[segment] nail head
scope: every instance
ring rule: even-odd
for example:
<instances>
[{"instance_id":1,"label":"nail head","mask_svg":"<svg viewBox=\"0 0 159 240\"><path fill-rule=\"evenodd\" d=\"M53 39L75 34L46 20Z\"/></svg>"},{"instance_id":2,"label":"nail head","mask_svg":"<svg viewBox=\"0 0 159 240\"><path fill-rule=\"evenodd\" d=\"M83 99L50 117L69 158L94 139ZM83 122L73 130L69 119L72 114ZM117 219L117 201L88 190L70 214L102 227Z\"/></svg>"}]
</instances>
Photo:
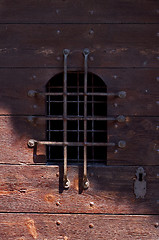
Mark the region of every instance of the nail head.
<instances>
[{"instance_id":1,"label":"nail head","mask_svg":"<svg viewBox=\"0 0 159 240\"><path fill-rule=\"evenodd\" d=\"M91 222L89 225L89 228L93 228L94 226Z\"/></svg>"}]
</instances>

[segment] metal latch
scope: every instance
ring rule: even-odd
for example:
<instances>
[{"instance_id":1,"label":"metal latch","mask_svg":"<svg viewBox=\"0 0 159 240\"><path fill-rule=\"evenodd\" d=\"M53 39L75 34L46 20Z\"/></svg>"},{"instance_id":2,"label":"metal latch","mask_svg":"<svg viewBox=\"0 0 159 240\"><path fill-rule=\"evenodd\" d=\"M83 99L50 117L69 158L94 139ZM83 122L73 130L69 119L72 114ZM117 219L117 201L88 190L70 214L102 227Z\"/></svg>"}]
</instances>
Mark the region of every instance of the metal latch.
<instances>
[{"instance_id":1,"label":"metal latch","mask_svg":"<svg viewBox=\"0 0 159 240\"><path fill-rule=\"evenodd\" d=\"M144 198L146 193L146 183L145 178L146 174L143 168L141 167L139 167L136 172L136 177L137 177L134 183L134 192L136 196L136 198Z\"/></svg>"}]
</instances>

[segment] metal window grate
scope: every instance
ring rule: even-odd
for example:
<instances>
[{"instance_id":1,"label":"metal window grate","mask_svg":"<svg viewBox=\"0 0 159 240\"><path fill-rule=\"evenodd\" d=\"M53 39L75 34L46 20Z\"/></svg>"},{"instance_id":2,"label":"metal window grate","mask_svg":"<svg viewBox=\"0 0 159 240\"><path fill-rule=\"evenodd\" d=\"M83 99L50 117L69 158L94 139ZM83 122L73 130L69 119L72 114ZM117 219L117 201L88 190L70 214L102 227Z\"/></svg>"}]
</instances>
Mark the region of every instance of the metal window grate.
<instances>
[{"instance_id":1,"label":"metal window grate","mask_svg":"<svg viewBox=\"0 0 159 240\"><path fill-rule=\"evenodd\" d=\"M67 158L68 164L83 164L84 154L84 142L87 141L87 163L90 164L102 163L107 164L107 146L104 144L107 143L107 95L103 96L107 91L105 83L97 76L91 73L88 73L87 78L87 89L86 89L83 72L67 72L67 84L65 83L63 73L57 75L48 82L46 89L50 94L46 96L47 106L47 117L52 119L47 121L47 141L60 142L62 146L46 146L47 150L47 159L48 163L57 164L63 163L64 159L64 148L66 147L63 143L67 141L68 142L67 149Z\"/></svg>"}]
</instances>

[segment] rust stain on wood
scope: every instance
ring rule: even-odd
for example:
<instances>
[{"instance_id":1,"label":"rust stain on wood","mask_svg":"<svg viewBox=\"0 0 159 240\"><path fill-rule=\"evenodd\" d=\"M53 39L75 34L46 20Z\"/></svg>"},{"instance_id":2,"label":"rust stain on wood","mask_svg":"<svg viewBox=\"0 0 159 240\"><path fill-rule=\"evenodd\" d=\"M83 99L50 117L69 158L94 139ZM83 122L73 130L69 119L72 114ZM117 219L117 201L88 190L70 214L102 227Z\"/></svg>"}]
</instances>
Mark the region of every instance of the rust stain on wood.
<instances>
[{"instance_id":1,"label":"rust stain on wood","mask_svg":"<svg viewBox=\"0 0 159 240\"><path fill-rule=\"evenodd\" d=\"M48 56L54 54L54 50L52 49L47 48L43 47L42 48L35 51L36 54L40 54L44 56Z\"/></svg>"},{"instance_id":2,"label":"rust stain on wood","mask_svg":"<svg viewBox=\"0 0 159 240\"><path fill-rule=\"evenodd\" d=\"M45 201L50 202L48 203L53 203L55 200L55 196L51 194L47 194L46 196L45 194Z\"/></svg>"},{"instance_id":3,"label":"rust stain on wood","mask_svg":"<svg viewBox=\"0 0 159 240\"><path fill-rule=\"evenodd\" d=\"M75 178L73 184L73 186L78 192L79 188L79 179L77 178Z\"/></svg>"},{"instance_id":4,"label":"rust stain on wood","mask_svg":"<svg viewBox=\"0 0 159 240\"><path fill-rule=\"evenodd\" d=\"M36 231L35 223L33 219L29 219L28 221L27 219L26 225L28 229L30 234L31 234L34 239L37 239L37 229Z\"/></svg>"},{"instance_id":5,"label":"rust stain on wood","mask_svg":"<svg viewBox=\"0 0 159 240\"><path fill-rule=\"evenodd\" d=\"M3 190L5 191L0 191L0 195L8 195L12 193L11 191L7 191Z\"/></svg>"}]
</instances>

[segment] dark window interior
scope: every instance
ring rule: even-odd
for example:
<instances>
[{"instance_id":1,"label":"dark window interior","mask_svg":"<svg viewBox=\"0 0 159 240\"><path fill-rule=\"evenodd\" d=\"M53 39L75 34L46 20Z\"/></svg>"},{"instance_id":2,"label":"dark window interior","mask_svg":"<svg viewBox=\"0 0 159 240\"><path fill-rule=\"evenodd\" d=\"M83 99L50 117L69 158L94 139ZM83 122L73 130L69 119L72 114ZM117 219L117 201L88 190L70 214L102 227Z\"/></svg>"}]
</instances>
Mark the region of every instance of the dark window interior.
<instances>
[{"instance_id":1,"label":"dark window interior","mask_svg":"<svg viewBox=\"0 0 159 240\"><path fill-rule=\"evenodd\" d=\"M67 119L67 142L84 142L84 120L79 119L84 117L84 96L82 95L84 92L84 72L68 72L67 79L67 93L75 93L75 95L67 95L67 118L72 117L76 117L76 120L71 120ZM52 93L56 93L56 95L47 96L46 103L47 101L47 117L57 117L57 120L47 120L47 140L55 142L63 142L63 107L63 73L60 73L51 79L48 83L46 87L46 91ZM107 120L98 120L94 118L101 117L107 117L107 96L96 96L88 95L87 100L87 118L91 117L95 119L91 120L87 119L87 142L94 143L107 143ZM88 164L107 163L107 146L87 146L87 160ZM91 73L88 73L87 89L87 93L106 93L107 89L105 83L97 76ZM53 164L58 164L63 163L64 156L63 151L63 146L46 146L47 158L47 162ZM67 148L68 164L78 164L83 163L84 156L83 151L84 151L83 146L68 146Z\"/></svg>"}]
</instances>

